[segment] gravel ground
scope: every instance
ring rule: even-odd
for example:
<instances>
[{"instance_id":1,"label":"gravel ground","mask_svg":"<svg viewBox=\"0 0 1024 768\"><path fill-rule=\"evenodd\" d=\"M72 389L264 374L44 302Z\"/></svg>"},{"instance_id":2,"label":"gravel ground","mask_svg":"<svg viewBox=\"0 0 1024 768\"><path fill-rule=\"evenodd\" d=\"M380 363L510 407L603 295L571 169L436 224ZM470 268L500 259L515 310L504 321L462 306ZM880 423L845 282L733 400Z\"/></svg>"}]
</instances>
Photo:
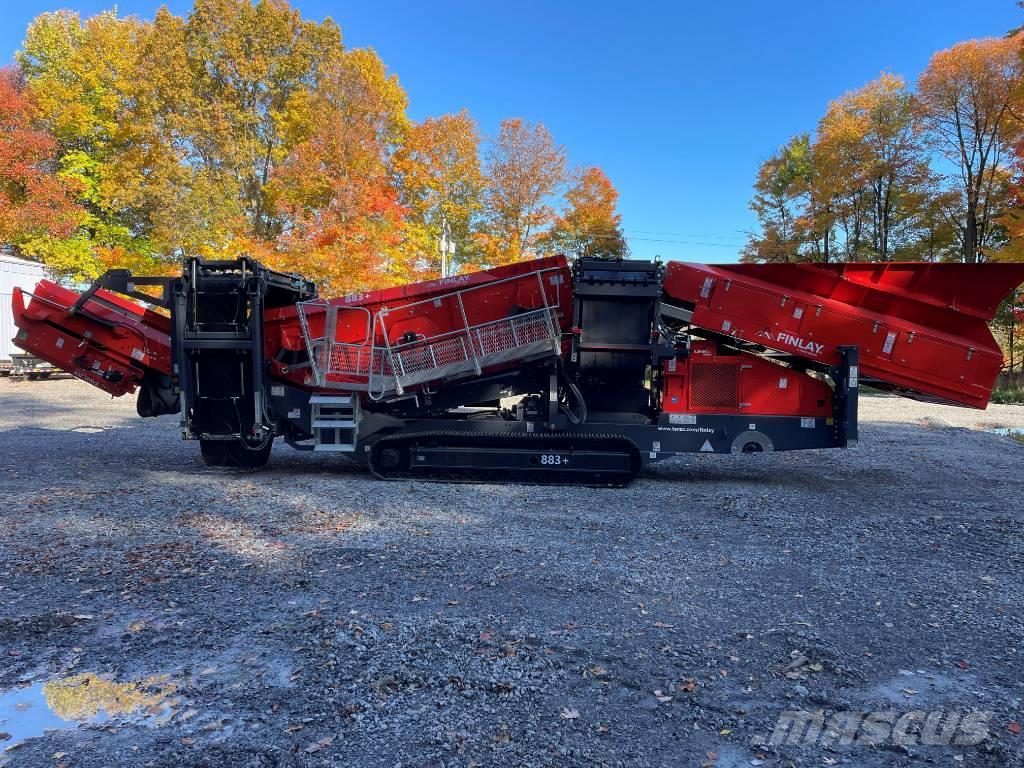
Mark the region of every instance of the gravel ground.
<instances>
[{"instance_id":1,"label":"gravel ground","mask_svg":"<svg viewBox=\"0 0 1024 768\"><path fill-rule=\"evenodd\" d=\"M271 468L256 473L205 468L194 444L179 441L173 417L137 420L130 399L113 401L74 379L19 384L0 379L0 503L0 759L0 766L471 766L1022 765L1023 678L1024 446L984 429L1024 426L1024 407L998 406L979 412L882 397L862 397L861 445L857 450L729 457L700 455L658 464L627 490L376 482L355 464L275 447ZM912 718L902 740L885 731L878 746L771 739L780 713L801 709L833 712L958 713L975 718L974 745L922 745Z\"/></svg>"}]
</instances>

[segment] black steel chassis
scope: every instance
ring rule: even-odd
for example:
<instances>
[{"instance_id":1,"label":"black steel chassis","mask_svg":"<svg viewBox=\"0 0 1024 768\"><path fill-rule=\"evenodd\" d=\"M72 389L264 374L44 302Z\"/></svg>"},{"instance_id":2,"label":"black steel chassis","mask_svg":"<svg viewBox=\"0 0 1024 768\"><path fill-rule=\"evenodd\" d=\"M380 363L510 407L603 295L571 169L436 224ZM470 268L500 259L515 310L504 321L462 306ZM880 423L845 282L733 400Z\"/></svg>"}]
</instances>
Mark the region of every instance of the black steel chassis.
<instances>
[{"instance_id":1,"label":"black steel chassis","mask_svg":"<svg viewBox=\"0 0 1024 768\"><path fill-rule=\"evenodd\" d=\"M547 361L522 374L544 381L541 404L529 418L511 419L500 409L458 409L449 413L427 412L398 403L361 414L354 456L382 478L411 477L452 481L479 479L621 485L627 483L647 464L678 455L696 453L739 453L851 447L857 441L858 352L855 347L840 347L838 365L826 370L833 382L832 418L777 416L633 412L595 413L581 423L572 423L559 406L560 361ZM266 461L273 437L281 436L296 449L312 449L310 391L267 379L263 350L263 310L315 297L316 287L301 277L268 270L249 258L228 261L187 260L180 278L136 278L125 271L111 271L96 281L70 311L78 311L100 287L171 310L174 375L145 383L139 403L140 416L181 411L183 436L201 441L208 463L257 467ZM620 281L603 274L610 267L600 264L602 279L586 287L585 296L628 296L656 302L660 281L633 285L630 271ZM161 287L160 298L137 290L137 286ZM481 391L491 397L501 387L483 382ZM657 347L655 358L671 354L670 348ZM629 351L654 353L647 343ZM577 356L587 348L574 341L573 354ZM606 354L608 344L594 348Z\"/></svg>"},{"instance_id":2,"label":"black steel chassis","mask_svg":"<svg viewBox=\"0 0 1024 768\"><path fill-rule=\"evenodd\" d=\"M399 418L385 414L364 413L354 458L367 464L376 475L385 479L414 478L446 481L512 480L518 482L560 482L615 486L626 484L648 464L679 455L697 453L741 453L853 447L857 440L858 351L855 347L840 348L840 363L828 371L834 383L832 418L738 414L687 414L661 413L652 421L637 415L620 414L606 420L599 414L582 424L569 424L551 407L543 420L523 421L504 419L499 412L468 411L445 418ZM282 405L292 409L305 396L298 390L283 392ZM294 413L293 427L301 433L306 410Z\"/></svg>"}]
</instances>

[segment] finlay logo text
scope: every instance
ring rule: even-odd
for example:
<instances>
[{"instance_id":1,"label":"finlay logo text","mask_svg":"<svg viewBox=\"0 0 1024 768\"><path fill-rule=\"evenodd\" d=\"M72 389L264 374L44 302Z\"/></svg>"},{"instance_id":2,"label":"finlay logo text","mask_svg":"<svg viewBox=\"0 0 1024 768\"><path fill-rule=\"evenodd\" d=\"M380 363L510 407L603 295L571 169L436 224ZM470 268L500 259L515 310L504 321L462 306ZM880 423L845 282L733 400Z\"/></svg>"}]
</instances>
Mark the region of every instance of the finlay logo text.
<instances>
[{"instance_id":1,"label":"finlay logo text","mask_svg":"<svg viewBox=\"0 0 1024 768\"><path fill-rule=\"evenodd\" d=\"M787 332L780 331L775 334L774 339L779 342L786 345L791 346L801 351L815 355L821 354L824 348L823 344L801 338ZM770 331L763 331L761 335L765 335L769 339L773 338Z\"/></svg>"}]
</instances>

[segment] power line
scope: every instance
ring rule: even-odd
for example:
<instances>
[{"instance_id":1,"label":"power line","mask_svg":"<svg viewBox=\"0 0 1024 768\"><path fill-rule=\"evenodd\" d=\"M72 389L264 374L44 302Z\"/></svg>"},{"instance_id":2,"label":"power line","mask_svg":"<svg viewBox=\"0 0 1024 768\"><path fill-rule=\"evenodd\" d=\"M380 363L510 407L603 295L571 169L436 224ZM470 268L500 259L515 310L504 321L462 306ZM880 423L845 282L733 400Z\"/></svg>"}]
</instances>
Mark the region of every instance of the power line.
<instances>
[{"instance_id":1,"label":"power line","mask_svg":"<svg viewBox=\"0 0 1024 768\"><path fill-rule=\"evenodd\" d=\"M661 243L678 244L715 247L721 247L735 249L740 249L743 245L739 243L716 243L693 241L669 239L641 238L625 236L626 241L635 241Z\"/></svg>"},{"instance_id":2,"label":"power line","mask_svg":"<svg viewBox=\"0 0 1024 768\"><path fill-rule=\"evenodd\" d=\"M640 230L626 227L626 231L636 232L640 234L653 235L670 236L674 237L701 238L716 240L745 240L745 236L733 235L723 235L701 234L658 231Z\"/></svg>"},{"instance_id":3,"label":"power line","mask_svg":"<svg viewBox=\"0 0 1024 768\"><path fill-rule=\"evenodd\" d=\"M622 239L631 242L647 242L658 243L730 248L738 250L744 246L744 242L723 243L689 240L656 238L640 237L622 234ZM606 238L610 239L621 236L618 232L611 230L578 230L573 233L579 236L589 236L597 238Z\"/></svg>"},{"instance_id":4,"label":"power line","mask_svg":"<svg viewBox=\"0 0 1024 768\"><path fill-rule=\"evenodd\" d=\"M604 228L600 229L585 229L573 230L576 235L599 237L612 237L621 236L627 240L648 242L671 243L723 247L742 247L746 241L746 237L703 235L631 229ZM667 239L644 237L628 234L630 232L641 234L667 235L683 238L704 238L699 241L684 239ZM707 240L731 240L734 242L707 242Z\"/></svg>"}]
</instances>

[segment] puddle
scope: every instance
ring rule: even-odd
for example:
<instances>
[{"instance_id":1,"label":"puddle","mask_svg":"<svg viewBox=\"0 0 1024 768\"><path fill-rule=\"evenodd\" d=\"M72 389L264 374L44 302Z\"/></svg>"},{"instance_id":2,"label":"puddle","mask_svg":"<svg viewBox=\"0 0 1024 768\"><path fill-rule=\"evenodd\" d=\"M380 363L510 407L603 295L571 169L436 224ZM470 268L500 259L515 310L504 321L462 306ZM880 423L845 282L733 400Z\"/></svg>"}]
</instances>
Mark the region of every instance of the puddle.
<instances>
[{"instance_id":1,"label":"puddle","mask_svg":"<svg viewBox=\"0 0 1024 768\"><path fill-rule=\"evenodd\" d=\"M868 694L874 699L880 699L913 707L915 705L939 705L948 701L962 701L971 690L974 680L974 675L963 675L957 680L944 675L919 670L915 671L900 670L898 676L875 686Z\"/></svg>"},{"instance_id":2,"label":"puddle","mask_svg":"<svg viewBox=\"0 0 1024 768\"><path fill-rule=\"evenodd\" d=\"M1020 436L1024 437L1024 428L1017 428L1006 427L1002 428L996 428L986 429L985 431L989 433L1005 436Z\"/></svg>"},{"instance_id":3,"label":"puddle","mask_svg":"<svg viewBox=\"0 0 1024 768\"><path fill-rule=\"evenodd\" d=\"M168 675L153 676L139 681L120 683L88 673L66 678L34 683L22 688L14 688L0 694L0 750L8 750L29 739L43 735L46 731L70 729L83 725L138 723L154 726L162 725L172 717L179 702L174 696L177 686Z\"/></svg>"}]
</instances>

